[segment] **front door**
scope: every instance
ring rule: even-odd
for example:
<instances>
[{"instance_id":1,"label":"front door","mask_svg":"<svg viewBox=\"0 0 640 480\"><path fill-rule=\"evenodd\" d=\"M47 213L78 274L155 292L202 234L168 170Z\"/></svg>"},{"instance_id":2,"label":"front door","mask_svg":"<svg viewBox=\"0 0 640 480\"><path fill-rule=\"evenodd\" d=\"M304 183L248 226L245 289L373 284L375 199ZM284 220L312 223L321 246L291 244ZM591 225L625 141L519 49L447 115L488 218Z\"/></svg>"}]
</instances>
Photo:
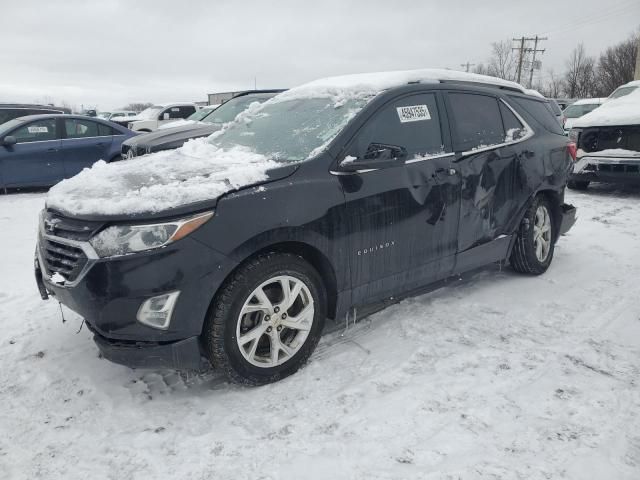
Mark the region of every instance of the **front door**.
<instances>
[{"instance_id":1,"label":"front door","mask_svg":"<svg viewBox=\"0 0 640 480\"><path fill-rule=\"evenodd\" d=\"M64 178L64 169L61 155L59 134L55 118L32 121L21 126L6 135L16 137L17 143L9 146L0 146L0 177L3 187L14 187L47 186L52 185Z\"/></svg>"},{"instance_id":2,"label":"front door","mask_svg":"<svg viewBox=\"0 0 640 480\"><path fill-rule=\"evenodd\" d=\"M386 104L370 117L354 137L339 160L348 157L362 158L374 144L392 145L407 150L407 160L393 167L339 176L346 198L353 294L352 303L358 305L374 302L418 287L449 274L453 266L458 225L460 184L458 174L452 166L453 157L441 101L436 93L421 93L402 96Z\"/></svg>"}]
</instances>

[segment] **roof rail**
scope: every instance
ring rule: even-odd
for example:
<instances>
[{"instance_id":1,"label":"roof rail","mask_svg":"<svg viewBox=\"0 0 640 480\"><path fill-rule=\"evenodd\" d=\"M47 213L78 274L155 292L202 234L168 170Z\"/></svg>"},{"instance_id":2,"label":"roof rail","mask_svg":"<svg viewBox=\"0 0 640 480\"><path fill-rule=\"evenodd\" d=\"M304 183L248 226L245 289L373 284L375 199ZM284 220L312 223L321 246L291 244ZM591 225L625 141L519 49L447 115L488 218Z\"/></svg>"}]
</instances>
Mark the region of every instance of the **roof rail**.
<instances>
[{"instance_id":1,"label":"roof rail","mask_svg":"<svg viewBox=\"0 0 640 480\"><path fill-rule=\"evenodd\" d=\"M440 83L447 84L471 85L476 86L492 88L497 88L503 90L507 90L516 92L526 94L525 88L519 88L506 85L494 84L490 83L476 82L464 80L451 80L445 79L440 81Z\"/></svg>"}]
</instances>

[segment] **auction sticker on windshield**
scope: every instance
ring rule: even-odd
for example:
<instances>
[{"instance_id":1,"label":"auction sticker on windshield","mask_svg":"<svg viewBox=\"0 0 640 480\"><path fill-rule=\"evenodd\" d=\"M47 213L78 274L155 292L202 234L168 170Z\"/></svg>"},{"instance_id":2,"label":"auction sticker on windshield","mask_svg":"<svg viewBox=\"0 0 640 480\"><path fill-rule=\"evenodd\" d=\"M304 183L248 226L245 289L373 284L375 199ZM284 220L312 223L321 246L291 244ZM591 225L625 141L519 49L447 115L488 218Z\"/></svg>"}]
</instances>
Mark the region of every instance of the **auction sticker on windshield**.
<instances>
[{"instance_id":1,"label":"auction sticker on windshield","mask_svg":"<svg viewBox=\"0 0 640 480\"><path fill-rule=\"evenodd\" d=\"M415 105L413 106L409 106L397 107L398 115L401 123L411 122L431 119L429 111L427 105Z\"/></svg>"}]
</instances>

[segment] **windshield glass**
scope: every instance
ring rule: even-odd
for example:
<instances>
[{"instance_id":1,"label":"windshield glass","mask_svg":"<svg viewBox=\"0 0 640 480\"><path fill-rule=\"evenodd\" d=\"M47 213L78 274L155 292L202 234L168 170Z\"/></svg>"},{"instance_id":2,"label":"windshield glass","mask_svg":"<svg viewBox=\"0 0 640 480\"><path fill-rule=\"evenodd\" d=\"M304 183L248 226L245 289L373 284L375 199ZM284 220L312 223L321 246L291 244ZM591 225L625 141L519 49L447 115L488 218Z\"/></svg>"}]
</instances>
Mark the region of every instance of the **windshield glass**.
<instances>
[{"instance_id":1,"label":"windshield glass","mask_svg":"<svg viewBox=\"0 0 640 480\"><path fill-rule=\"evenodd\" d=\"M625 87L619 88L612 93L608 98L611 99L617 98L625 96L629 94L638 87L634 86L628 86L630 87Z\"/></svg>"},{"instance_id":2,"label":"windshield glass","mask_svg":"<svg viewBox=\"0 0 640 480\"><path fill-rule=\"evenodd\" d=\"M0 137L11 130L15 127L23 123L25 121L16 119L12 119L0 125Z\"/></svg>"},{"instance_id":3,"label":"windshield glass","mask_svg":"<svg viewBox=\"0 0 640 480\"><path fill-rule=\"evenodd\" d=\"M600 105L598 104L583 104L579 105L571 105L566 108L563 112L564 116L568 118L578 118L592 111Z\"/></svg>"},{"instance_id":4,"label":"windshield glass","mask_svg":"<svg viewBox=\"0 0 640 480\"><path fill-rule=\"evenodd\" d=\"M255 108L251 108L221 131L210 136L210 143L225 149L240 146L246 147L252 151L277 161L301 161L320 153L369 100L370 97L336 101L329 98L310 98L278 99Z\"/></svg>"},{"instance_id":5,"label":"windshield glass","mask_svg":"<svg viewBox=\"0 0 640 480\"><path fill-rule=\"evenodd\" d=\"M156 120L163 108L164 107L158 106L154 106L148 108L144 110L139 114L137 116L142 119L149 120Z\"/></svg>"},{"instance_id":6,"label":"windshield glass","mask_svg":"<svg viewBox=\"0 0 640 480\"><path fill-rule=\"evenodd\" d=\"M202 120L207 123L218 124L226 123L234 120L237 115L247 109L250 104L256 102L260 104L276 95L274 94L269 94L259 95L246 95L233 98L224 103Z\"/></svg>"},{"instance_id":7,"label":"windshield glass","mask_svg":"<svg viewBox=\"0 0 640 480\"><path fill-rule=\"evenodd\" d=\"M211 113L213 109L205 107L197 111L188 117L187 116L187 120L198 121L202 120L205 117Z\"/></svg>"}]
</instances>

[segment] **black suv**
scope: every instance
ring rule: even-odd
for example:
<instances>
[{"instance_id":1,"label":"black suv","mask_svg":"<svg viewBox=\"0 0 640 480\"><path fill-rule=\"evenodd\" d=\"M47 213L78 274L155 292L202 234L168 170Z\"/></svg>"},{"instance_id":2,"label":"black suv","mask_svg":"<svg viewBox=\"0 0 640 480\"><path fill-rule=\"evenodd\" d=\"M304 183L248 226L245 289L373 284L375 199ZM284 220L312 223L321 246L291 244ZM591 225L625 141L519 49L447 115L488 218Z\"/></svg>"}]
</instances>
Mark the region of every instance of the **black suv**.
<instances>
[{"instance_id":1,"label":"black suv","mask_svg":"<svg viewBox=\"0 0 640 480\"><path fill-rule=\"evenodd\" d=\"M51 295L84 317L103 356L131 367L199 368L203 357L238 383L261 384L278 380L296 371L313 353L327 318L337 321L364 315L370 307L420 292L426 285L493 262L509 261L514 270L528 274L545 273L552 260L556 241L575 222L575 208L564 203L564 190L573 160L567 139L545 100L527 93L520 85L482 76L435 70L330 78L292 89L239 116L207 141L198 139L182 148L88 170L52 189L41 218L36 261L36 276L43 299ZM166 155L178 155L190 145L181 162Z\"/></svg>"},{"instance_id":2,"label":"black suv","mask_svg":"<svg viewBox=\"0 0 640 480\"><path fill-rule=\"evenodd\" d=\"M56 107L48 105L32 104L18 104L0 103L0 125L9 121L15 118L32 115L49 114L71 114L71 109L64 107Z\"/></svg>"}]
</instances>

